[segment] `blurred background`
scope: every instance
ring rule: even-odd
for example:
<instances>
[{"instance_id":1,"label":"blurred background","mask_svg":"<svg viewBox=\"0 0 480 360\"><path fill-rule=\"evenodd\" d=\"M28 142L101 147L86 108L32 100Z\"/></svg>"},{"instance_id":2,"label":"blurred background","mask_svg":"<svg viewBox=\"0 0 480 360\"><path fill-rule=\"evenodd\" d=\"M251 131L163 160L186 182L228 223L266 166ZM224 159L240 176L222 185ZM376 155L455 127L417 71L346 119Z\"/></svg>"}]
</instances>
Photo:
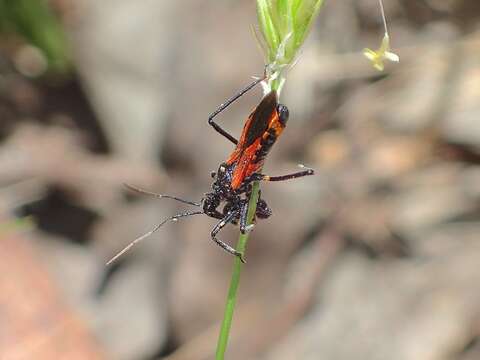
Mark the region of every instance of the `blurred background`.
<instances>
[{"instance_id":1,"label":"blurred background","mask_svg":"<svg viewBox=\"0 0 480 360\"><path fill-rule=\"evenodd\" d=\"M182 204L140 196L124 189L125 183L198 201L210 187L210 174L233 148L207 125L208 113L263 71L263 60L249 27L256 24L255 1L0 0L0 359L213 359L233 259L212 243L209 234L215 221L205 216L189 218L164 227L109 268L104 265L121 248L165 218L185 209ZM290 72L281 100L290 107L290 123L266 162L265 173L276 175L296 171L299 162L315 168L317 175L288 182L262 184L262 195L273 209L273 217L258 223L249 243L228 355L228 359L480 360L480 58L480 2L476 0L387 0L385 4L393 48L402 62L388 65L385 73L378 73L360 53L364 47L376 48L384 35L377 0L327 1L297 64ZM238 135L247 116L262 94L257 88L221 114L219 122ZM221 233L221 239L234 244L239 231L233 225Z\"/></svg>"}]
</instances>

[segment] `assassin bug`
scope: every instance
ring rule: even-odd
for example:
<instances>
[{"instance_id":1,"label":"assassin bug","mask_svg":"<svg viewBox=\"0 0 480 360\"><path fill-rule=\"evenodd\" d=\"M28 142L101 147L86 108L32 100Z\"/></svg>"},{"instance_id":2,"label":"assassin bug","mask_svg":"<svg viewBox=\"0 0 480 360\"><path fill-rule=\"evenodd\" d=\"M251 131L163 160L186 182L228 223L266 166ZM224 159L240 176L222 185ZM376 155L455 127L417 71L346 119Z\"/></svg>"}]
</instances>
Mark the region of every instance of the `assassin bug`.
<instances>
[{"instance_id":1,"label":"assassin bug","mask_svg":"<svg viewBox=\"0 0 480 360\"><path fill-rule=\"evenodd\" d=\"M205 194L200 202L193 202L173 196L153 193L128 185L131 190L160 198L168 198L202 209L195 211L189 211L167 218L150 231L136 239L121 251L106 264L110 264L140 241L154 233L167 222L194 215L205 214L210 217L221 220L213 228L211 232L211 239L226 251L240 258L244 262L242 254L229 245L218 239L217 235L224 226L230 223L240 225L240 231L244 233L252 229L247 224L248 203L254 181L282 181L315 174L313 170L309 169L281 176L268 176L260 173L266 157L274 144L285 128L289 115L288 107L278 103L277 93L273 90L262 98L260 103L248 117L239 140L227 132L214 121L215 117L257 84L266 79L266 75L257 79L224 103L208 117L208 123L220 134L237 146L225 162L221 163L217 171L210 174L214 180L211 192ZM272 213L266 202L259 196L255 217L263 219L269 217Z\"/></svg>"}]
</instances>

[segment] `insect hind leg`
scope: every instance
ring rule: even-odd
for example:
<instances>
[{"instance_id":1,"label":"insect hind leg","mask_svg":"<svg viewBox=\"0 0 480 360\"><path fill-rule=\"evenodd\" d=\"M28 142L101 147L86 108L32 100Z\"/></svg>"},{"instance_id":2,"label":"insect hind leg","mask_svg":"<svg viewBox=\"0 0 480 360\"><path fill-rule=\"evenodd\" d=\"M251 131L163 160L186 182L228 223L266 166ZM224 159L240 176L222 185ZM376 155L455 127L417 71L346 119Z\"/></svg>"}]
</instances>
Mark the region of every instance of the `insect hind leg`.
<instances>
[{"instance_id":1,"label":"insect hind leg","mask_svg":"<svg viewBox=\"0 0 480 360\"><path fill-rule=\"evenodd\" d=\"M217 132L225 137L235 145L239 142L235 137L230 134L217 124L213 119L230 105L247 92L257 85L257 84L266 79L266 73L264 76L255 80L239 92L220 105L208 118L208 124L212 126Z\"/></svg>"}]
</instances>

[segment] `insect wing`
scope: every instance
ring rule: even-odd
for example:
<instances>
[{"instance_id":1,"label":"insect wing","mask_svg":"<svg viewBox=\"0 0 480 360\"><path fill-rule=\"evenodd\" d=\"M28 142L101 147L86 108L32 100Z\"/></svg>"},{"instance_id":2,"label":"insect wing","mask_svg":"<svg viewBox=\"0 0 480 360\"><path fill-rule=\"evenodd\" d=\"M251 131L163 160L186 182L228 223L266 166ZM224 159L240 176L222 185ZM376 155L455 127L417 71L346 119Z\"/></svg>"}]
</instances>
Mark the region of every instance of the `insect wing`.
<instances>
[{"instance_id":1,"label":"insect wing","mask_svg":"<svg viewBox=\"0 0 480 360\"><path fill-rule=\"evenodd\" d=\"M257 150L261 147L263 137L271 125L272 121L277 117L277 97L276 92L272 91L262 99L261 103L258 105L249 117L245 125L241 136L236 148L227 161L228 164L236 163L231 185L233 189L237 189L242 183L246 176L262 164L253 164Z\"/></svg>"},{"instance_id":2,"label":"insect wing","mask_svg":"<svg viewBox=\"0 0 480 360\"><path fill-rule=\"evenodd\" d=\"M277 104L277 97L276 92L272 91L262 99L261 103L259 104L249 116L244 126L241 136L235 149L227 160L227 164L232 164L238 161L246 149L262 136L268 127L271 114L275 111Z\"/></svg>"}]
</instances>

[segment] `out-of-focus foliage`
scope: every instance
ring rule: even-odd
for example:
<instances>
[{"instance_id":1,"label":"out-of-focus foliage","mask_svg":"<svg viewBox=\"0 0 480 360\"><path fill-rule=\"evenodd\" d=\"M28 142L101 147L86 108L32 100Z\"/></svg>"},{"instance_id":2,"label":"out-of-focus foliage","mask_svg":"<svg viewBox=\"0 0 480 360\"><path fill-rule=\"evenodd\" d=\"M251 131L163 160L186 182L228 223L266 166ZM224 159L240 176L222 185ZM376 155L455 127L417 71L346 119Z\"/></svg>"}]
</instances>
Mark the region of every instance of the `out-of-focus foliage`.
<instances>
[{"instance_id":1,"label":"out-of-focus foliage","mask_svg":"<svg viewBox=\"0 0 480 360\"><path fill-rule=\"evenodd\" d=\"M67 38L61 24L49 7L46 1L40 0L0 0L0 29L1 33L14 34L20 35L25 41L42 51L48 62L48 66L50 71L58 73L64 73L68 71L71 63L69 54Z\"/></svg>"}]
</instances>

